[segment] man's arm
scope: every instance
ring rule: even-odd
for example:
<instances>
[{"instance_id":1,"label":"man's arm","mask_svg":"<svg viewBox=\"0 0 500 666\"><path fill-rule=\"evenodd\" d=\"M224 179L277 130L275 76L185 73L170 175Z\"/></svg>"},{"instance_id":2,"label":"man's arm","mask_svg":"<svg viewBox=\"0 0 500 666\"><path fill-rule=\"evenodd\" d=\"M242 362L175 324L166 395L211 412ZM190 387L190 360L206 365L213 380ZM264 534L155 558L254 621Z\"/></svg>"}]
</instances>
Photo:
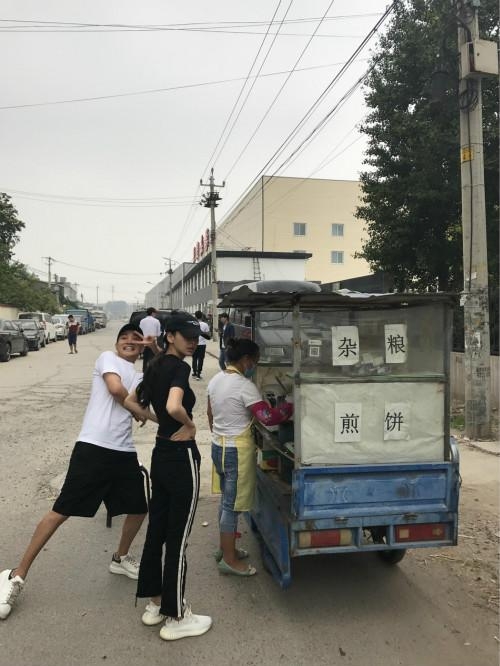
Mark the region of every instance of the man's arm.
<instances>
[{"instance_id":1,"label":"man's arm","mask_svg":"<svg viewBox=\"0 0 500 666\"><path fill-rule=\"evenodd\" d=\"M116 401L136 418L144 423L147 420L151 420L157 422L156 416L147 408L141 406L138 402L134 404L132 401L125 402L128 396L128 392L121 382L120 376L114 373L104 373L103 378L109 392Z\"/></svg>"},{"instance_id":2,"label":"man's arm","mask_svg":"<svg viewBox=\"0 0 500 666\"><path fill-rule=\"evenodd\" d=\"M119 375L115 373L108 372L103 374L103 379L109 392L116 401L122 406L124 406L124 401L128 394L128 392L122 384L121 379Z\"/></svg>"}]
</instances>

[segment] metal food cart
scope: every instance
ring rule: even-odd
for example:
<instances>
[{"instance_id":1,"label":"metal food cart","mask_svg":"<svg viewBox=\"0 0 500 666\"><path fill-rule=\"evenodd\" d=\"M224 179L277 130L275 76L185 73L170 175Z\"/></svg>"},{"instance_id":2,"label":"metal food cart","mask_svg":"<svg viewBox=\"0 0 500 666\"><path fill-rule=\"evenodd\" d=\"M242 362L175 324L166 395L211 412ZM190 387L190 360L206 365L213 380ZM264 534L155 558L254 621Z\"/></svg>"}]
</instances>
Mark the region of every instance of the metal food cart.
<instances>
[{"instance_id":1,"label":"metal food cart","mask_svg":"<svg viewBox=\"0 0 500 666\"><path fill-rule=\"evenodd\" d=\"M265 398L276 404L283 399L294 400L294 421L270 428L255 423L258 457L256 499L249 519L260 540L264 564L283 588L291 583L291 565L294 558L320 554L376 551L386 563L399 563L408 548L451 546L457 543L458 500L460 483L458 450L449 433L451 321L452 296L441 294L391 294L379 295L276 291L262 292L244 285L225 295L219 307L247 313L251 318L251 335L261 348L255 381Z\"/></svg>"}]
</instances>

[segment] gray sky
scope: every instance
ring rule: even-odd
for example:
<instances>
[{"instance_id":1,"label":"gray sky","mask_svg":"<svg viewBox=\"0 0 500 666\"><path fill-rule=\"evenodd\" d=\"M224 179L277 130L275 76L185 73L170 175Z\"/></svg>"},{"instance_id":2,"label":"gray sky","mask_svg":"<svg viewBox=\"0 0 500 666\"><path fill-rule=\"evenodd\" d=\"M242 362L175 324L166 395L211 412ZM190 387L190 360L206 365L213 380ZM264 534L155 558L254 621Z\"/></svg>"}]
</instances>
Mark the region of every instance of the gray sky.
<instances>
[{"instance_id":1,"label":"gray sky","mask_svg":"<svg viewBox=\"0 0 500 666\"><path fill-rule=\"evenodd\" d=\"M1 67L0 134L0 191L8 192L26 225L15 256L46 279L46 256L54 257L53 272L79 284L85 299L95 300L98 286L100 303L110 300L113 286L115 299L140 300L165 269L164 256L176 261L191 260L193 244L209 224L208 210L196 204L203 190L197 185L213 165L217 184L226 180L217 216L220 220L251 184L379 19L388 0L308 0L200 1L183 2L110 0L95 2L68 0L0 0L0 55ZM356 179L362 165L364 141L355 128L367 112L358 88L296 157L277 170L366 70L369 54L376 42L374 38L323 99L315 111L265 173L301 177ZM221 134L240 93L240 98L225 133ZM283 85L283 89L257 131L257 127ZM98 97L106 99L72 101Z\"/></svg>"}]
</instances>

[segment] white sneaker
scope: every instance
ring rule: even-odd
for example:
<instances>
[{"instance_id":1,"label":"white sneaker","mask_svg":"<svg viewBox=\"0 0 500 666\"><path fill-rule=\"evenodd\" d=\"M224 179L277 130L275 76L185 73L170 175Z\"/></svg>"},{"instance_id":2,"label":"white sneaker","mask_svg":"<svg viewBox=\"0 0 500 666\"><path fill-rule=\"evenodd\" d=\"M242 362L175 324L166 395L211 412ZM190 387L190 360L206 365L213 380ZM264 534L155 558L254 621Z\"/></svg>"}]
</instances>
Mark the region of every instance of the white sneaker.
<instances>
[{"instance_id":1,"label":"white sneaker","mask_svg":"<svg viewBox=\"0 0 500 666\"><path fill-rule=\"evenodd\" d=\"M141 619L144 624L148 626L153 626L159 624L165 620L166 616L160 613L160 606L156 605L154 602L150 601L147 605Z\"/></svg>"},{"instance_id":2,"label":"white sneaker","mask_svg":"<svg viewBox=\"0 0 500 666\"><path fill-rule=\"evenodd\" d=\"M5 570L0 573L0 619L6 619L10 613L15 603L17 598L22 590L24 585L24 581L19 575L9 579L12 570Z\"/></svg>"},{"instance_id":3,"label":"white sneaker","mask_svg":"<svg viewBox=\"0 0 500 666\"><path fill-rule=\"evenodd\" d=\"M173 618L167 618L164 625L160 631L160 637L164 640L176 640L181 638L201 635L207 632L212 625L212 618L204 615L196 615L191 612L190 606L186 606L183 619L178 620Z\"/></svg>"},{"instance_id":4,"label":"white sneaker","mask_svg":"<svg viewBox=\"0 0 500 666\"><path fill-rule=\"evenodd\" d=\"M109 566L109 571L112 573L124 575L134 580L138 580L139 570L139 564L135 558L129 554L120 557L119 561L115 560L115 556L113 554L113 558Z\"/></svg>"}]
</instances>

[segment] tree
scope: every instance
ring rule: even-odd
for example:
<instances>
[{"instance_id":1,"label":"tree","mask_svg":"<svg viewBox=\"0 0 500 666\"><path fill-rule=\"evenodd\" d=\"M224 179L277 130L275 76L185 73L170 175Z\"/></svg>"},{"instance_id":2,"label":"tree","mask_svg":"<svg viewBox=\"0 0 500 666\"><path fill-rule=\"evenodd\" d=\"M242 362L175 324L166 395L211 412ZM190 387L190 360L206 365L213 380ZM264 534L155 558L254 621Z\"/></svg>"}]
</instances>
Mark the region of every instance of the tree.
<instances>
[{"instance_id":1,"label":"tree","mask_svg":"<svg viewBox=\"0 0 500 666\"><path fill-rule=\"evenodd\" d=\"M24 222L18 218L18 212L11 203L8 195L0 192L0 262L7 262L11 260L12 256L12 250L19 240L19 234L25 226Z\"/></svg>"},{"instance_id":2,"label":"tree","mask_svg":"<svg viewBox=\"0 0 500 666\"><path fill-rule=\"evenodd\" d=\"M368 169L361 174L362 202L357 211L357 217L364 221L369 236L358 256L367 260L372 268L391 272L398 289L438 289L461 291L463 285L462 264L460 165L457 35L456 10L450 0L396 0L391 22L372 57L370 72L367 77L365 99L370 111L361 129L369 137L365 163ZM490 282L494 286L498 281L498 78L483 79L484 150ZM498 35L498 6L496 0L483 0L479 9L480 25L484 38L491 39Z\"/></svg>"},{"instance_id":3,"label":"tree","mask_svg":"<svg viewBox=\"0 0 500 666\"><path fill-rule=\"evenodd\" d=\"M46 285L33 275L29 273L24 265L12 260L13 250L19 239L19 234L25 227L25 223L18 218L18 213L12 204L8 195L0 192L0 303L8 304L27 311L37 310L49 312L56 312L59 308L55 298Z\"/></svg>"}]
</instances>

